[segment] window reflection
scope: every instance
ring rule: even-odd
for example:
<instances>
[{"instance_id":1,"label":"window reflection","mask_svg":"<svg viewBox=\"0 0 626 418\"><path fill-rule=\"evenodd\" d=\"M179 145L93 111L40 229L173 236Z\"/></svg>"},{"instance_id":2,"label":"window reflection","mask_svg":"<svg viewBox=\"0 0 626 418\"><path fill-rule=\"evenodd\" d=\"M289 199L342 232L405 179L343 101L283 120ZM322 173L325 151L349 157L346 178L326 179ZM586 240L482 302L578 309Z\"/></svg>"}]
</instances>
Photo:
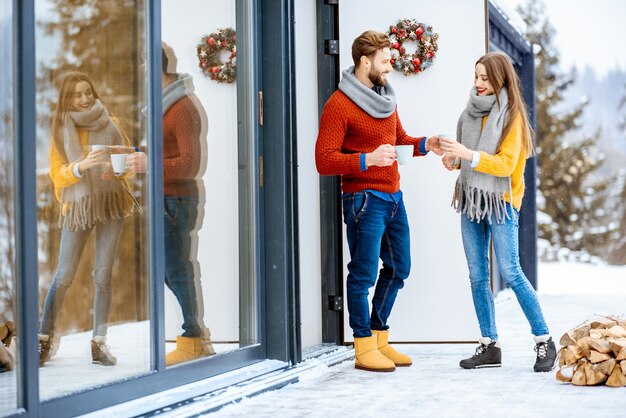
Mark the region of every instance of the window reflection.
<instances>
[{"instance_id":1,"label":"window reflection","mask_svg":"<svg viewBox=\"0 0 626 418\"><path fill-rule=\"evenodd\" d=\"M15 318L17 314L16 297L15 243L14 182L14 159L13 84L12 11L11 2L0 2L0 151L0 209L0 416L17 408L17 346Z\"/></svg>"},{"instance_id":2,"label":"window reflection","mask_svg":"<svg viewBox=\"0 0 626 418\"><path fill-rule=\"evenodd\" d=\"M41 398L45 399L147 372L150 366L150 354L148 312L148 216L141 211L150 176L127 172L124 156L116 152L116 147L139 146L146 137L147 121L141 110L146 106L144 74L140 67L146 44L144 2L123 0L76 3L68 0L37 0L36 5L37 32L36 36L37 82L37 173L40 311L39 344Z\"/></svg>"},{"instance_id":3,"label":"window reflection","mask_svg":"<svg viewBox=\"0 0 626 418\"><path fill-rule=\"evenodd\" d=\"M232 351L257 342L255 239L256 230L253 194L257 186L253 181L255 172L246 157L255 139L238 133L238 126L248 126L251 122L238 113L238 89L245 88L246 75L239 69L235 72L235 62L250 59L242 55L245 38L236 37L236 0L210 3L200 0L188 0L183 8L178 1L164 0L162 4L162 38L166 43L162 61L168 64L163 73L163 165L165 201L165 254L166 280L165 307L166 359L168 365ZM229 64L222 67L214 66L217 61Z\"/></svg>"}]
</instances>

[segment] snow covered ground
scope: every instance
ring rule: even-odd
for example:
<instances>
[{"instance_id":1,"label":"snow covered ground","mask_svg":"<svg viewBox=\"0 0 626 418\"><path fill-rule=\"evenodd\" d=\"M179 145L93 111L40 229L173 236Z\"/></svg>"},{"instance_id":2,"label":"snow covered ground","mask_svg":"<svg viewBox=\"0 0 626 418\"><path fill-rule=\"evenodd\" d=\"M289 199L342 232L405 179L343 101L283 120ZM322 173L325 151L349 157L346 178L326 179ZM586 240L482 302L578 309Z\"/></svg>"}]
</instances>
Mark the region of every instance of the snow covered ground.
<instances>
[{"instance_id":1,"label":"snow covered ground","mask_svg":"<svg viewBox=\"0 0 626 418\"><path fill-rule=\"evenodd\" d=\"M458 368L459 360L472 354L476 344L398 344L399 349L412 356L415 365L389 373L371 373L355 370L352 359L331 367L315 366L299 375L299 382L228 406L210 415L214 417L322 417L333 416L356 417L461 417L485 415L492 417L626 417L626 388L592 387L577 387L557 382L553 373L537 374L532 371L535 353L528 325L511 291L507 289L498 295L496 309L498 328L503 351L503 367L498 369L471 371ZM626 316L626 268L574 263L542 263L539 267L539 294L546 319L556 340L566 331L587 319L609 314ZM42 398L48 398L122 379L148 371L149 364L148 323L113 325L108 333L111 350L120 359L117 367L90 365L89 332L64 337L57 357L40 370ZM14 372L0 374L0 415L15 406L15 376ZM181 408L158 413L163 417L190 416ZM201 402L190 405L195 416L203 411ZM136 416L139 412L129 409L117 416ZM220 351L227 351L235 347L215 347ZM123 350L131 344L135 350Z\"/></svg>"},{"instance_id":2,"label":"snow covered ground","mask_svg":"<svg viewBox=\"0 0 626 418\"><path fill-rule=\"evenodd\" d=\"M371 373L355 370L351 360L329 368L317 368L301 376L300 382L225 407L210 416L214 418L225 417L326 417L331 416L354 417L470 417L475 416L502 417L626 417L626 388L594 387L578 387L557 382L554 373L533 373L532 368L535 354L529 327L513 294L507 290L498 295L496 309L497 322L503 351L502 368L472 371L460 369L457 361L472 354L475 345L458 344L400 345L396 346L413 357L414 365L408 368L400 368L392 373ZM539 294L546 319L556 340L566 331L587 319L606 314L626 315L626 268L570 263L545 264L539 266Z\"/></svg>"}]
</instances>

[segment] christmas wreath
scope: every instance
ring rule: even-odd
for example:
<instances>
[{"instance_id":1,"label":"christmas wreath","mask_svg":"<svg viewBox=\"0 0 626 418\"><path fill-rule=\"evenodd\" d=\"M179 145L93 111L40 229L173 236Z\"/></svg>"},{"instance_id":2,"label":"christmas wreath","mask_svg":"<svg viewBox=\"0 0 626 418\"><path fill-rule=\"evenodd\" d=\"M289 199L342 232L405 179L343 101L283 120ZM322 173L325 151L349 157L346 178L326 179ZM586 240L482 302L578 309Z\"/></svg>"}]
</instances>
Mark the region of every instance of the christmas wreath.
<instances>
[{"instance_id":1,"label":"christmas wreath","mask_svg":"<svg viewBox=\"0 0 626 418\"><path fill-rule=\"evenodd\" d=\"M220 83L231 83L235 81L236 71L236 32L231 28L224 28L202 37L202 41L197 46L197 55L199 62L199 66L203 74ZM221 59L222 51L230 52L228 59L223 63Z\"/></svg>"},{"instance_id":2,"label":"christmas wreath","mask_svg":"<svg viewBox=\"0 0 626 418\"><path fill-rule=\"evenodd\" d=\"M412 19L400 19L396 24L389 27L388 35L390 39L391 63L396 70L402 71L405 76L413 74L418 74L431 66L435 57L438 48L437 41L439 37L439 33L434 33L432 27ZM411 54L407 54L404 44L404 42L417 41L417 49L415 53Z\"/></svg>"}]
</instances>

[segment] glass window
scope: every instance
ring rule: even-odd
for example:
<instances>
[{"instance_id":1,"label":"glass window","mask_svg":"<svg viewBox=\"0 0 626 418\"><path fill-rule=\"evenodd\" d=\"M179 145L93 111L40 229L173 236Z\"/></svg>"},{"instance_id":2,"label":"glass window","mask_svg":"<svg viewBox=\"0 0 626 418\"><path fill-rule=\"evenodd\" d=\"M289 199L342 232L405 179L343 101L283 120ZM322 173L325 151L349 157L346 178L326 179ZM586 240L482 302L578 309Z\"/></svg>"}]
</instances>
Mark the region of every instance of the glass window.
<instances>
[{"instance_id":1,"label":"glass window","mask_svg":"<svg viewBox=\"0 0 626 418\"><path fill-rule=\"evenodd\" d=\"M16 275L14 250L15 246L14 177L14 139L13 76L13 63L12 2L1 0L0 5L0 65L2 69L0 73L0 231L0 415L4 415L17 408L17 373L16 368L17 352L15 333L17 312L16 299Z\"/></svg>"},{"instance_id":2,"label":"glass window","mask_svg":"<svg viewBox=\"0 0 626 418\"><path fill-rule=\"evenodd\" d=\"M163 137L165 212L165 298L166 364L171 365L228 352L257 342L257 308L255 222L253 135L239 135L240 124L247 127L251 123L241 112L242 104L238 102L238 90L250 88L245 72L235 68L238 59L246 60L243 37L237 37L236 1L207 2L202 0L186 1L183 8L178 0L163 0L162 4L163 76Z\"/></svg>"},{"instance_id":3,"label":"glass window","mask_svg":"<svg viewBox=\"0 0 626 418\"><path fill-rule=\"evenodd\" d=\"M147 121L143 111L147 103L144 60L146 53L146 2L139 0L119 0L78 2L67 0L36 0L37 117L37 180L40 324L39 328L40 394L42 400L148 372L150 368L149 279L149 237L147 212L144 207L150 176L131 172L128 158L134 147L144 146L147 135Z\"/></svg>"}]
</instances>

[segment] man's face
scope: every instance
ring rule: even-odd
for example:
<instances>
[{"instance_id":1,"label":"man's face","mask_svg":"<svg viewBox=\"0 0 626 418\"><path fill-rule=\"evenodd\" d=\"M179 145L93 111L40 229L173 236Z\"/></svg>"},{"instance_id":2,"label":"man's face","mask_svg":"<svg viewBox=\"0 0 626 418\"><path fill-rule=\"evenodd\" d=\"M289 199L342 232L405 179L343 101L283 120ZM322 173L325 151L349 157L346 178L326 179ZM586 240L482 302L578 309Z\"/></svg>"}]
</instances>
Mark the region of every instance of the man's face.
<instances>
[{"instance_id":1,"label":"man's face","mask_svg":"<svg viewBox=\"0 0 626 418\"><path fill-rule=\"evenodd\" d=\"M387 83L387 74L392 71L392 67L390 61L391 57L390 53L390 49L387 47L377 51L376 54L371 61L371 65L370 70L368 76L369 80L376 86L385 86Z\"/></svg>"}]
</instances>

